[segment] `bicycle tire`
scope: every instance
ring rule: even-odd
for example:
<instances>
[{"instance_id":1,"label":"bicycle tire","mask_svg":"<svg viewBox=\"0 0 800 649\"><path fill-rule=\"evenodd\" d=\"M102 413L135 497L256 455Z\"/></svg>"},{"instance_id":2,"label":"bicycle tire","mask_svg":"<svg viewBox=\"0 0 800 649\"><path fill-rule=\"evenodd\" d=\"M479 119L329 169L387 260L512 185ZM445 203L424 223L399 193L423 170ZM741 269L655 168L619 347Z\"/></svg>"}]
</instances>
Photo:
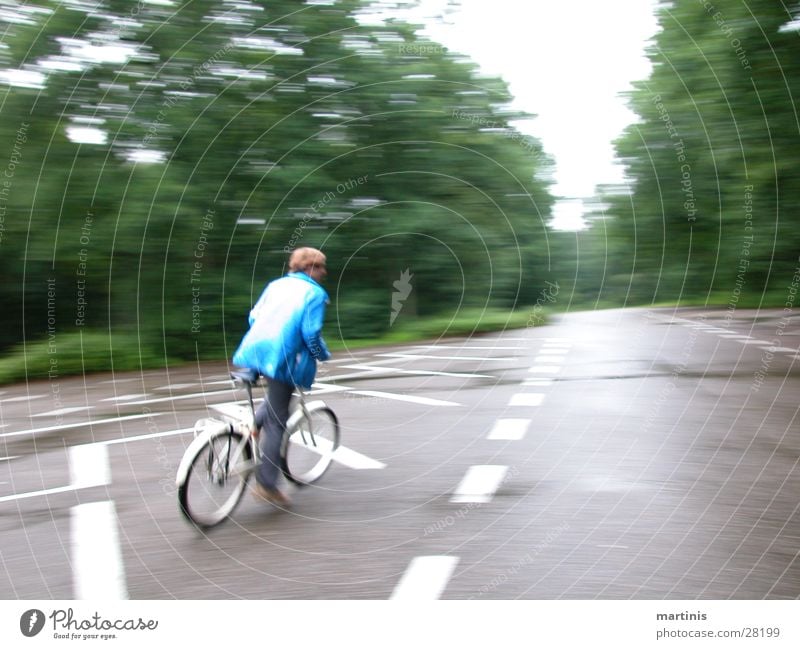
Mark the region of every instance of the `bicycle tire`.
<instances>
[{"instance_id":1,"label":"bicycle tire","mask_svg":"<svg viewBox=\"0 0 800 649\"><path fill-rule=\"evenodd\" d=\"M339 446L340 436L339 422L334 412L321 402L309 406L287 430L282 440L281 453L281 468L284 475L291 482L300 486L313 484L325 474L333 461L333 457Z\"/></svg>"},{"instance_id":2,"label":"bicycle tire","mask_svg":"<svg viewBox=\"0 0 800 649\"><path fill-rule=\"evenodd\" d=\"M185 479L178 486L178 496L181 512L192 524L202 529L210 528L224 521L233 511L243 495L252 471L247 469L253 466L252 446L243 434L237 431L225 430L213 434L196 452L190 463Z\"/></svg>"}]
</instances>

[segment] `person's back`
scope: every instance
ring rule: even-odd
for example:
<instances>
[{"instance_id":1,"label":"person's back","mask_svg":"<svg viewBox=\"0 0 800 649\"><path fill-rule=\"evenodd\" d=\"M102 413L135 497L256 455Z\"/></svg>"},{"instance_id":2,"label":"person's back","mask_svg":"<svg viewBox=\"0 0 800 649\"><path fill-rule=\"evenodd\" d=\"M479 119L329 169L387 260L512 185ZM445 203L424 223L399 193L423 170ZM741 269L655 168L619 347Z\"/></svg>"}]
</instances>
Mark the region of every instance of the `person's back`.
<instances>
[{"instance_id":1,"label":"person's back","mask_svg":"<svg viewBox=\"0 0 800 649\"><path fill-rule=\"evenodd\" d=\"M316 360L324 361L330 356L321 336L321 332L328 295L319 284L303 272L295 272L269 283L250 313L250 328L233 357L233 362L238 365L255 369L269 378L307 388L311 386L316 370Z\"/></svg>"}]
</instances>

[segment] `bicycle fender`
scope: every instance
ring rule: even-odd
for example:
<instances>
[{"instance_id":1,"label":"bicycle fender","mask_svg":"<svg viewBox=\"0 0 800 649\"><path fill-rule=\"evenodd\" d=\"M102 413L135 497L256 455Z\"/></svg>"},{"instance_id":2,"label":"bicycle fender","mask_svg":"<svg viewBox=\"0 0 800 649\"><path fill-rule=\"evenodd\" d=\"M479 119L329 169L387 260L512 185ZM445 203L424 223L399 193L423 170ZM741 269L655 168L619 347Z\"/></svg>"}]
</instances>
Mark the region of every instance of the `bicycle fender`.
<instances>
[{"instance_id":1,"label":"bicycle fender","mask_svg":"<svg viewBox=\"0 0 800 649\"><path fill-rule=\"evenodd\" d=\"M182 458L177 471L176 480L176 486L179 487L185 483L192 462L199 451L209 440L213 436L226 431L229 429L229 424L219 421L215 421L213 426L207 426L202 433L196 436L188 446Z\"/></svg>"},{"instance_id":2,"label":"bicycle fender","mask_svg":"<svg viewBox=\"0 0 800 649\"><path fill-rule=\"evenodd\" d=\"M302 409L296 409L287 421L286 429L291 429L303 417L303 413ZM325 402L321 400L317 400L306 403L306 410L310 412L322 408L326 408L327 406Z\"/></svg>"}]
</instances>

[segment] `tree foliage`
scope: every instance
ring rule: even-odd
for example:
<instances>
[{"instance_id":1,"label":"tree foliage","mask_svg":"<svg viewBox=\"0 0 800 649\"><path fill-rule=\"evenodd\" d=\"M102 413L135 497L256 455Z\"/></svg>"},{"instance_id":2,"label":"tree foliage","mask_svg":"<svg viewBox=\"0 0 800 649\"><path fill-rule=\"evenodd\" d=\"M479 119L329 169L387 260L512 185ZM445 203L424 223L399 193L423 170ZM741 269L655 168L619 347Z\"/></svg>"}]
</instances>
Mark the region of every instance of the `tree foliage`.
<instances>
[{"instance_id":1,"label":"tree foliage","mask_svg":"<svg viewBox=\"0 0 800 649\"><path fill-rule=\"evenodd\" d=\"M605 188L606 211L591 235L595 246L609 240L606 295L623 295L628 303L689 299L725 305L733 311L742 299L751 304L783 304L798 264L800 196L800 177L795 170L800 138L797 99L800 95L800 34L793 20L799 9L768 0L677 0L660 5L660 30L649 50L653 72L630 93L630 105L639 118L617 142L617 152L625 164L630 184L627 188Z\"/></svg>"},{"instance_id":2,"label":"tree foliage","mask_svg":"<svg viewBox=\"0 0 800 649\"><path fill-rule=\"evenodd\" d=\"M0 346L86 329L135 338L144 349L158 351L164 358L227 355L246 327L246 314L266 281L284 271L288 251L304 244L322 248L329 255L332 329L344 337L376 335L390 326L394 282L409 268L414 282L404 315L456 313L460 308L532 304L552 268L546 224L552 200L543 177L549 162L536 141L521 137L509 123L524 116L509 109L510 97L504 82L481 76L470 61L416 35L415 27L394 21L373 25L363 18L367 5L361 1L301 2L296 0L156 2L61 0L36 4L4 2L0 65L7 79L1 98L0 142L17 147L17 163L2 198L2 301L6 311Z\"/></svg>"}]
</instances>

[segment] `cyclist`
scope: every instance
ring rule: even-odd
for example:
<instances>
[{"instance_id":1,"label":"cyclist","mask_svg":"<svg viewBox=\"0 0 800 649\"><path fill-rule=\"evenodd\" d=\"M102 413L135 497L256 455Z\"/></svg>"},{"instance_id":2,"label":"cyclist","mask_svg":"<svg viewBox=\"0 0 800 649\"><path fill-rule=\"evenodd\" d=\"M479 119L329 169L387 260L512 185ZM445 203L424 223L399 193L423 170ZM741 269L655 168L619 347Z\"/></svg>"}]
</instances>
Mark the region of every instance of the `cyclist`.
<instances>
[{"instance_id":1,"label":"cyclist","mask_svg":"<svg viewBox=\"0 0 800 649\"><path fill-rule=\"evenodd\" d=\"M303 247L293 251L289 259L289 271L287 275L268 284L248 316L250 326L233 357L233 362L237 365L254 369L268 378L267 398L256 411L256 427L263 432L258 440L263 460L256 473L256 496L280 506L288 506L291 502L277 487L280 458L280 448L289 413L289 403L295 386L310 388L316 373L316 362L330 359L330 354L321 334L326 306L329 302L328 295L320 284L327 274L325 254L315 248Z\"/></svg>"}]
</instances>

